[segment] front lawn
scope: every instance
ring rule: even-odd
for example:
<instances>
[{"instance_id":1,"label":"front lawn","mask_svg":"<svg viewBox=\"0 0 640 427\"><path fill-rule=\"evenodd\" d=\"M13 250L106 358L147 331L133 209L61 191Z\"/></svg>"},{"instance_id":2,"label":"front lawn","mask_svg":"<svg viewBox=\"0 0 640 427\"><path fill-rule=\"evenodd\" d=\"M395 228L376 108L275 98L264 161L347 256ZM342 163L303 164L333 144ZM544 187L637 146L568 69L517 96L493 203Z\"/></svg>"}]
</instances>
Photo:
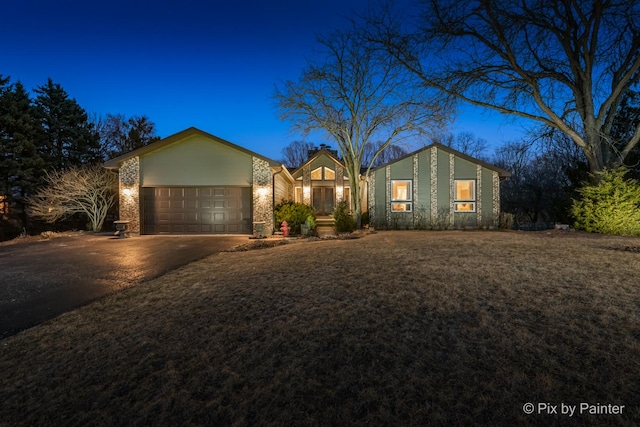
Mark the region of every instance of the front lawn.
<instances>
[{"instance_id":1,"label":"front lawn","mask_svg":"<svg viewBox=\"0 0 640 427\"><path fill-rule=\"evenodd\" d=\"M403 232L372 233L359 240L310 241L251 251L223 253L189 265L0 342L0 425L319 425L633 425L640 417L640 262L639 238L609 237L569 232ZM625 405L616 416L601 413L614 409L603 405ZM526 415L522 408L533 402L534 414ZM572 418L562 411L576 405ZM580 412L582 403L592 406Z\"/></svg>"}]
</instances>

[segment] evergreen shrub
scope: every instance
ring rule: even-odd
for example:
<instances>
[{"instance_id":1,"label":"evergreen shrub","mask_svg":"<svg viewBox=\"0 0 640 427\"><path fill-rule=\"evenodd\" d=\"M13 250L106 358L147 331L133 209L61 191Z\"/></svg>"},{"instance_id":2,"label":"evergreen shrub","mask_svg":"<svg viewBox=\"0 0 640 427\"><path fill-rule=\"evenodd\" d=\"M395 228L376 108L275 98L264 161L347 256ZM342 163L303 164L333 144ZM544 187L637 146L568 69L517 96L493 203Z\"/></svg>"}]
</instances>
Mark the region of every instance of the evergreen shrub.
<instances>
[{"instance_id":1,"label":"evergreen shrub","mask_svg":"<svg viewBox=\"0 0 640 427\"><path fill-rule=\"evenodd\" d=\"M356 229L356 224L353 218L350 213L349 209L349 205L346 201L342 200L336 206L333 213L335 226L337 232L340 233L352 232Z\"/></svg>"},{"instance_id":2,"label":"evergreen shrub","mask_svg":"<svg viewBox=\"0 0 640 427\"><path fill-rule=\"evenodd\" d=\"M315 212L313 207L302 203L298 203L289 200L283 201L276 205L274 212L276 223L278 230L283 221L287 221L291 234L300 234L301 229L300 225L305 223L306 220L310 217L315 220Z\"/></svg>"},{"instance_id":3,"label":"evergreen shrub","mask_svg":"<svg viewBox=\"0 0 640 427\"><path fill-rule=\"evenodd\" d=\"M575 227L584 231L604 234L640 236L640 184L632 179L625 179L627 168L622 167L615 169L605 170L597 174L593 183L585 183L578 191L580 195L580 200L574 200L571 209L571 213L575 219Z\"/></svg>"}]
</instances>

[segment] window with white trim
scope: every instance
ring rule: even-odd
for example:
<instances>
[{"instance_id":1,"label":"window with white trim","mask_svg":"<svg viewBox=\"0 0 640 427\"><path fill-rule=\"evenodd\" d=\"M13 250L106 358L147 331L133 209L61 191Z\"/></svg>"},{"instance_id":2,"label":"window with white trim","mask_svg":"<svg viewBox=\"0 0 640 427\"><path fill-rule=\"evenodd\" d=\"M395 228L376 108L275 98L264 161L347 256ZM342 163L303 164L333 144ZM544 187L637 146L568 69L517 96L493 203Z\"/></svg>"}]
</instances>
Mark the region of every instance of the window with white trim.
<instances>
[{"instance_id":1,"label":"window with white trim","mask_svg":"<svg viewBox=\"0 0 640 427\"><path fill-rule=\"evenodd\" d=\"M323 167L319 167L311 171L310 176L311 180L321 180L323 179L322 172Z\"/></svg>"},{"instance_id":2,"label":"window with white trim","mask_svg":"<svg viewBox=\"0 0 640 427\"><path fill-rule=\"evenodd\" d=\"M325 166L321 166L311 171L310 178L311 176L311 180L335 180L335 171Z\"/></svg>"},{"instance_id":3,"label":"window with white trim","mask_svg":"<svg viewBox=\"0 0 640 427\"><path fill-rule=\"evenodd\" d=\"M391 180L391 212L412 212L412 180Z\"/></svg>"},{"instance_id":4,"label":"window with white trim","mask_svg":"<svg viewBox=\"0 0 640 427\"><path fill-rule=\"evenodd\" d=\"M476 212L476 180L454 180L454 212Z\"/></svg>"},{"instance_id":5,"label":"window with white trim","mask_svg":"<svg viewBox=\"0 0 640 427\"><path fill-rule=\"evenodd\" d=\"M335 180L335 171L326 167L324 167L324 180Z\"/></svg>"}]
</instances>

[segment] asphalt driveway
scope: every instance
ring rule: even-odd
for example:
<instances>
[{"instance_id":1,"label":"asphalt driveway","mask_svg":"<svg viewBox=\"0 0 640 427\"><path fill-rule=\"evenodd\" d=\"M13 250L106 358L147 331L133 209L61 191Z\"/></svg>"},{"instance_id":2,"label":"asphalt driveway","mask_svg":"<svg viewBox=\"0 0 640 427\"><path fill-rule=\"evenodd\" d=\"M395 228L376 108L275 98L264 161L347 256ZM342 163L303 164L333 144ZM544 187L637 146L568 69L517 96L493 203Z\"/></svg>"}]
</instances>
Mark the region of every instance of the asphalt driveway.
<instances>
[{"instance_id":1,"label":"asphalt driveway","mask_svg":"<svg viewBox=\"0 0 640 427\"><path fill-rule=\"evenodd\" d=\"M104 235L78 235L34 242L0 246L0 339L14 334L109 294L159 276L186 264L230 248L248 241L248 236L137 236L126 239L119 239Z\"/></svg>"}]
</instances>

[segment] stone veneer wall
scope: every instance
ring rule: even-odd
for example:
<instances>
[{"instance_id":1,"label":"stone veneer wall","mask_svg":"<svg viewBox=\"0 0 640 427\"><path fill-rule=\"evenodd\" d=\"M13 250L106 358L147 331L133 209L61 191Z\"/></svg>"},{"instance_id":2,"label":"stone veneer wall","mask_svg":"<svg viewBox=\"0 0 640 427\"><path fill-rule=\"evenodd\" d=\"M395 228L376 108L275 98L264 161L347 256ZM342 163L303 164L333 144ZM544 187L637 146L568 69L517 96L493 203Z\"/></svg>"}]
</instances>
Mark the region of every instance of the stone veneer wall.
<instances>
[{"instance_id":1,"label":"stone veneer wall","mask_svg":"<svg viewBox=\"0 0 640 427\"><path fill-rule=\"evenodd\" d=\"M493 180L493 226L499 226L500 204L500 180L498 172L494 171L492 176Z\"/></svg>"},{"instance_id":2,"label":"stone veneer wall","mask_svg":"<svg viewBox=\"0 0 640 427\"><path fill-rule=\"evenodd\" d=\"M386 165L385 172L386 190L386 194L389 199L386 204L386 224L391 226L391 167Z\"/></svg>"},{"instance_id":3,"label":"stone veneer wall","mask_svg":"<svg viewBox=\"0 0 640 427\"><path fill-rule=\"evenodd\" d=\"M430 160L430 178L431 217L430 221L432 224L436 224L438 220L438 169L438 162L437 157L438 151L436 146L431 147Z\"/></svg>"},{"instance_id":4,"label":"stone veneer wall","mask_svg":"<svg viewBox=\"0 0 640 427\"><path fill-rule=\"evenodd\" d=\"M303 199L302 201L304 204L311 205L311 195L310 191L311 185L311 172L310 165L303 166Z\"/></svg>"},{"instance_id":5,"label":"stone veneer wall","mask_svg":"<svg viewBox=\"0 0 640 427\"><path fill-rule=\"evenodd\" d=\"M455 196L455 188L454 184L455 176L455 157L453 153L449 153L449 185L450 189L449 212L449 218L450 226L454 227L455 221L455 202L454 204Z\"/></svg>"},{"instance_id":6,"label":"stone veneer wall","mask_svg":"<svg viewBox=\"0 0 640 427\"><path fill-rule=\"evenodd\" d=\"M256 157L252 157L252 173L253 219L254 222L265 221L263 235L270 236L273 232L274 223L273 208L273 192L272 171L268 162Z\"/></svg>"},{"instance_id":7,"label":"stone veneer wall","mask_svg":"<svg viewBox=\"0 0 640 427\"><path fill-rule=\"evenodd\" d=\"M482 217L482 166L478 164L476 166L476 226L479 228L484 225Z\"/></svg>"},{"instance_id":8,"label":"stone veneer wall","mask_svg":"<svg viewBox=\"0 0 640 427\"><path fill-rule=\"evenodd\" d=\"M418 226L421 224L417 224L417 213L420 208L419 191L419 158L418 154L414 154L413 157L413 198L412 221L414 226Z\"/></svg>"},{"instance_id":9,"label":"stone veneer wall","mask_svg":"<svg viewBox=\"0 0 640 427\"><path fill-rule=\"evenodd\" d=\"M126 220L130 221L128 228L130 231L140 233L140 168L139 157L134 157L123 162L119 169L119 220ZM127 189L130 194L124 194Z\"/></svg>"},{"instance_id":10,"label":"stone veneer wall","mask_svg":"<svg viewBox=\"0 0 640 427\"><path fill-rule=\"evenodd\" d=\"M376 209L375 188L376 182L375 177L375 173L369 174L368 185L368 198L367 205L368 203L369 220L371 225L376 224Z\"/></svg>"}]
</instances>

